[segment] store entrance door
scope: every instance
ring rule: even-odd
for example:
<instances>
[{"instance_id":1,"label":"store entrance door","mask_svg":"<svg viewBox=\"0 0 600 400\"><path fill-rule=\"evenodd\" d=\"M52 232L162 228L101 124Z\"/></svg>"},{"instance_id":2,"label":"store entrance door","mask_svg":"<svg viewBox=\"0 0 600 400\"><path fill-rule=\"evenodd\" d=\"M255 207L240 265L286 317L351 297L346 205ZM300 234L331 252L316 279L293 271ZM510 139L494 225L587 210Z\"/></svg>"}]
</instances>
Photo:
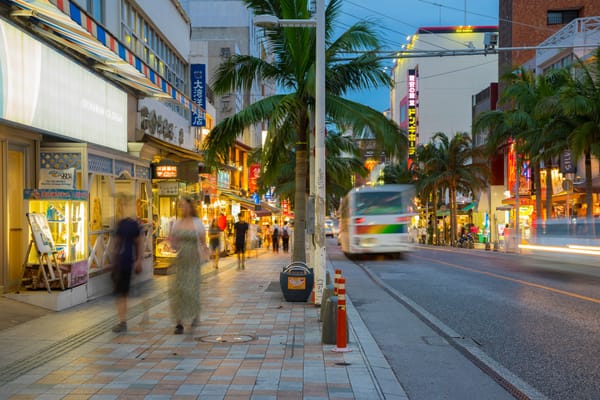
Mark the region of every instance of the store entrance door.
<instances>
[{"instance_id":1,"label":"store entrance door","mask_svg":"<svg viewBox=\"0 0 600 400\"><path fill-rule=\"evenodd\" d=\"M25 174L25 149L9 146L7 164L10 166L7 171L7 208L8 212L7 219L9 229L7 245L8 265L6 277L7 279L5 290L9 291L17 291L21 277L25 251L26 236L28 232L24 210L23 192L26 177Z\"/></svg>"}]
</instances>

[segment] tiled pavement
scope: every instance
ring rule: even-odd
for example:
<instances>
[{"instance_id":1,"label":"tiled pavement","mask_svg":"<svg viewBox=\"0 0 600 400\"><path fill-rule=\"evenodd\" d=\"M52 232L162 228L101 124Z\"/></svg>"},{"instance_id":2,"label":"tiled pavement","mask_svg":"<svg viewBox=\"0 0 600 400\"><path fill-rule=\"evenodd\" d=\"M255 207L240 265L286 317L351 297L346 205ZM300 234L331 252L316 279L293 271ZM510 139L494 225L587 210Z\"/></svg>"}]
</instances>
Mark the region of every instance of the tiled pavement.
<instances>
[{"instance_id":1,"label":"tiled pavement","mask_svg":"<svg viewBox=\"0 0 600 400\"><path fill-rule=\"evenodd\" d=\"M149 301L151 297L157 298L166 286L162 280L138 302L142 304L155 304L129 321L129 332L117 336L107 329L106 309L114 306L109 302L91 307L86 327L91 333L103 320L102 331L88 340L74 341L73 350L61 352L36 368L28 371L0 388L0 398L21 399L88 399L101 400L124 399L352 399L406 399L404 393L356 312L350 307L350 345L355 351L343 354L331 352L332 345L322 345L318 315L319 309L309 304L285 302L278 287L279 271L286 262L286 257L269 254L248 260L245 271L231 268L203 278L201 293L202 312L200 326L192 330L187 324L185 335L174 335L168 301ZM37 334L35 319L19 329L31 329L26 341L34 342ZM46 324L44 330L60 329L61 313L57 313L54 326ZM0 345L7 346L11 331L0 332ZM36 352L27 358L35 360ZM363 347L356 339L362 337ZM47 348L37 354L48 353Z\"/></svg>"}]
</instances>

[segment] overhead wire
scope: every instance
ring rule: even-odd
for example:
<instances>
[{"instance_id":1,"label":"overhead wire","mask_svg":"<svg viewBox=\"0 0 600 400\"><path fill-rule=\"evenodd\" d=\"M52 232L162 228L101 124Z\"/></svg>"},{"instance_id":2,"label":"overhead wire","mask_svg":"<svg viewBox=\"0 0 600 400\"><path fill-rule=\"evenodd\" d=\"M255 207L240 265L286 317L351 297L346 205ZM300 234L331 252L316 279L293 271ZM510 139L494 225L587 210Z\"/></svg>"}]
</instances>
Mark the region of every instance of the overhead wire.
<instances>
[{"instance_id":1,"label":"overhead wire","mask_svg":"<svg viewBox=\"0 0 600 400\"><path fill-rule=\"evenodd\" d=\"M370 8L355 2L351 0L346 0L347 3L382 16L389 19L402 24L416 29L420 29L428 33L435 34L439 34L437 33L423 28L418 26L399 19L399 18L394 17L377 10ZM461 46L468 47L468 45L464 43L447 36L441 36L446 40L460 44ZM428 43L421 38L420 41L424 43Z\"/></svg>"},{"instance_id":2,"label":"overhead wire","mask_svg":"<svg viewBox=\"0 0 600 400\"><path fill-rule=\"evenodd\" d=\"M388 39L384 37L385 38L379 38L382 43L390 45L390 49L395 49L402 46L405 43L402 43L398 41L394 41L390 39ZM384 29L384 30L403 35L403 33L383 26L379 26L378 28ZM350 28L352 26L349 24L344 23L339 21L336 23L346 28ZM361 20L356 16L342 11L342 13L354 18L358 20Z\"/></svg>"},{"instance_id":3,"label":"overhead wire","mask_svg":"<svg viewBox=\"0 0 600 400\"><path fill-rule=\"evenodd\" d=\"M467 14L498 20L503 22L507 22L514 25L519 25L539 30L543 30L551 32L555 32L554 29L536 25L526 23L512 20L511 19L503 18L500 16L492 16L484 14L473 12L467 10ZM418 0L421 2L433 5L439 7L448 9L456 11L460 11L463 12L464 10L459 8L446 5L438 3L425 0Z\"/></svg>"},{"instance_id":4,"label":"overhead wire","mask_svg":"<svg viewBox=\"0 0 600 400\"><path fill-rule=\"evenodd\" d=\"M475 68L494 63L497 63L497 60L490 60L492 61L487 61L483 63L468 66L449 71L446 71L441 73L425 76L423 76L419 75L419 81L428 79L436 77L443 76ZM403 80L401 81L395 81L395 83L406 83L409 81Z\"/></svg>"},{"instance_id":5,"label":"overhead wire","mask_svg":"<svg viewBox=\"0 0 600 400\"><path fill-rule=\"evenodd\" d=\"M400 34L404 37L408 36L412 36L411 35L401 31L395 30L384 25L382 25L378 27L378 28L394 33ZM427 40L421 38L420 41L424 43L428 44L432 46L437 47L443 50L448 50L448 49L440 45L435 44L427 41ZM356 16L356 15L349 13L345 11L342 11L341 13L349 16L358 20L364 20L364 18ZM397 42L387 39L384 41L391 43L398 44L400 48L401 47L406 43Z\"/></svg>"}]
</instances>

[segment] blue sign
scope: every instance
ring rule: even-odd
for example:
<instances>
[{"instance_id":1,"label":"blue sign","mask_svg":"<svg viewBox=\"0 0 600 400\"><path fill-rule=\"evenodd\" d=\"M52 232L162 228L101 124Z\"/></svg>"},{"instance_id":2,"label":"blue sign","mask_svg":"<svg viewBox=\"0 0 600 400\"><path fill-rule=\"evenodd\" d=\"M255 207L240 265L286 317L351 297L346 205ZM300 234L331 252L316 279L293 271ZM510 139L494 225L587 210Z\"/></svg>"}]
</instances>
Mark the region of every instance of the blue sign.
<instances>
[{"instance_id":1,"label":"blue sign","mask_svg":"<svg viewBox=\"0 0 600 400\"><path fill-rule=\"evenodd\" d=\"M254 192L252 196L253 200L254 200L255 204L260 204L260 195L259 197L258 193Z\"/></svg>"},{"instance_id":2,"label":"blue sign","mask_svg":"<svg viewBox=\"0 0 600 400\"><path fill-rule=\"evenodd\" d=\"M205 115L206 103L206 64L190 64L191 82L191 95L192 101L199 105L203 109L196 112L192 112L191 126L198 127L206 126L206 119Z\"/></svg>"}]
</instances>

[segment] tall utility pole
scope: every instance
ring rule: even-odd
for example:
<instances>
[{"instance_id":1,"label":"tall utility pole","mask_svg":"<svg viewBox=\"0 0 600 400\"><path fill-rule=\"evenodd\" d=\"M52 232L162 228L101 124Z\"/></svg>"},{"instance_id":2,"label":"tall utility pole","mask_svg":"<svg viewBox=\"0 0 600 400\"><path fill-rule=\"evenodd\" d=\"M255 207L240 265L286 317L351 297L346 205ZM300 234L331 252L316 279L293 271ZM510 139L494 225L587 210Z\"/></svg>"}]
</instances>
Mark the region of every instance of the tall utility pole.
<instances>
[{"instance_id":1,"label":"tall utility pole","mask_svg":"<svg viewBox=\"0 0 600 400\"><path fill-rule=\"evenodd\" d=\"M325 59L325 0L316 0L316 34L315 97L315 208L315 242L316 242L314 259L315 287L315 305L321 305L323 290L325 285L326 269L325 231L326 193L325 180L326 176L325 155L325 75L326 68Z\"/></svg>"}]
</instances>

